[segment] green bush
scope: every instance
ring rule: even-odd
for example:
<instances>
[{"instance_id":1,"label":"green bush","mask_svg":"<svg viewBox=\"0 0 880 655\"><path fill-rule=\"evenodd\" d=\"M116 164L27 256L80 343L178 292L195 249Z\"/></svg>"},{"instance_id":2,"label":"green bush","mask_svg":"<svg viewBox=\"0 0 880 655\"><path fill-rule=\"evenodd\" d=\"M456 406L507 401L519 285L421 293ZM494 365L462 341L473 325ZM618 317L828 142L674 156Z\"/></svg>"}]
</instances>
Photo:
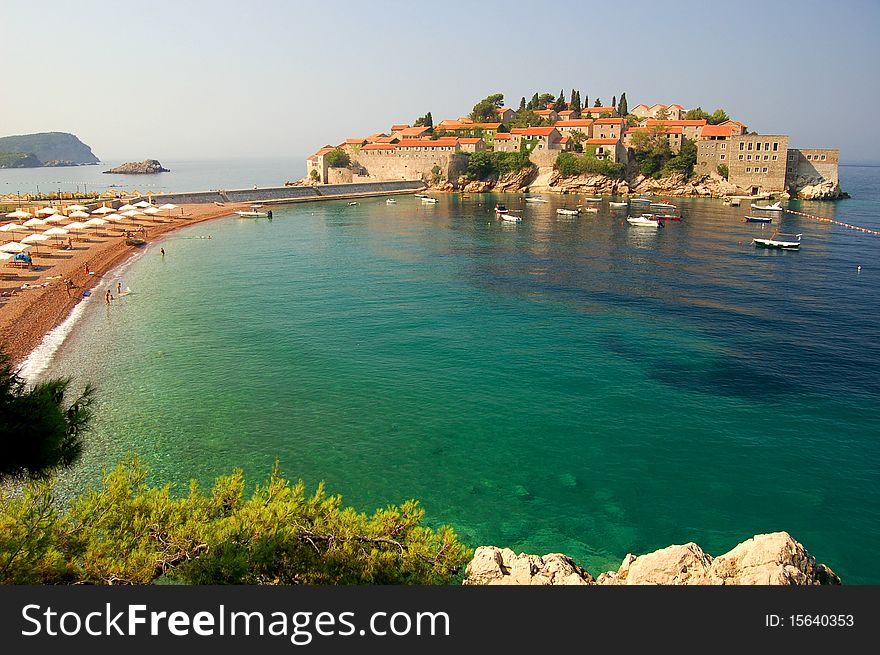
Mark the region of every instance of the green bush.
<instances>
[{"instance_id":1,"label":"green bush","mask_svg":"<svg viewBox=\"0 0 880 655\"><path fill-rule=\"evenodd\" d=\"M625 168L624 164L619 162L615 162L605 159L598 159L588 153L581 155L577 155L570 152L562 152L557 159L555 166L562 176L567 177L583 174L598 174L613 177L620 175Z\"/></svg>"},{"instance_id":2,"label":"green bush","mask_svg":"<svg viewBox=\"0 0 880 655\"><path fill-rule=\"evenodd\" d=\"M336 148L325 155L325 159L329 167L336 168L344 168L349 166L351 160L349 155L341 149Z\"/></svg>"},{"instance_id":3,"label":"green bush","mask_svg":"<svg viewBox=\"0 0 880 655\"><path fill-rule=\"evenodd\" d=\"M717 168L718 175L719 173L724 179L728 179L729 175L729 167L725 164L719 164Z\"/></svg>"},{"instance_id":4,"label":"green bush","mask_svg":"<svg viewBox=\"0 0 880 655\"><path fill-rule=\"evenodd\" d=\"M497 180L501 176L533 166L526 152L495 152L483 151L469 154L466 172L468 179L472 180L487 181Z\"/></svg>"}]
</instances>

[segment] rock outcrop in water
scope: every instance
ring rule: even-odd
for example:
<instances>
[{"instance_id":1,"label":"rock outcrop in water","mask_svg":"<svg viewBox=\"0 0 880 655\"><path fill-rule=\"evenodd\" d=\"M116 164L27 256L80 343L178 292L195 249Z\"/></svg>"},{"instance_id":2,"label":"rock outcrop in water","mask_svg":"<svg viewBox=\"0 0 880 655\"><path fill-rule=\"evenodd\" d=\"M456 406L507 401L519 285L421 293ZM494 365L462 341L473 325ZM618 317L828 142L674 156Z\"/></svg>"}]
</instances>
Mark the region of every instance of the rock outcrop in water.
<instances>
[{"instance_id":1,"label":"rock outcrop in water","mask_svg":"<svg viewBox=\"0 0 880 655\"><path fill-rule=\"evenodd\" d=\"M163 168L159 161L154 159L148 159L141 162L128 162L107 171L103 171L104 173L119 174L155 174L163 172L170 172L169 169Z\"/></svg>"},{"instance_id":2,"label":"rock outcrop in water","mask_svg":"<svg viewBox=\"0 0 880 655\"><path fill-rule=\"evenodd\" d=\"M516 554L511 550L488 546L478 548L466 571L464 585L840 585L840 578L826 565L817 563L804 547L785 531L756 536L738 545L729 552L714 558L694 543L675 545L641 556L627 554L618 570L604 573L595 578L566 555L550 554L544 556Z\"/></svg>"}]
</instances>

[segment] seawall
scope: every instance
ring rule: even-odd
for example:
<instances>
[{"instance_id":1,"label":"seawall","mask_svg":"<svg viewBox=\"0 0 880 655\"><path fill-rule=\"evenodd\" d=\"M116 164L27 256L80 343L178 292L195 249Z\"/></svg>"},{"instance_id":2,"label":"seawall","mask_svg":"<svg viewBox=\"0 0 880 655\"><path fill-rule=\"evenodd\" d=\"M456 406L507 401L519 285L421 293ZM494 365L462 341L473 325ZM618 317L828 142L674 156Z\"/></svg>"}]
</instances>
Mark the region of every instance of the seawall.
<instances>
[{"instance_id":1,"label":"seawall","mask_svg":"<svg viewBox=\"0 0 880 655\"><path fill-rule=\"evenodd\" d=\"M255 202L270 204L279 204L325 200L403 194L412 193L426 189L425 183L419 181L388 181L304 186L268 187L263 188L151 194L152 202L157 205L169 203L178 204L197 204L220 203L229 204Z\"/></svg>"}]
</instances>

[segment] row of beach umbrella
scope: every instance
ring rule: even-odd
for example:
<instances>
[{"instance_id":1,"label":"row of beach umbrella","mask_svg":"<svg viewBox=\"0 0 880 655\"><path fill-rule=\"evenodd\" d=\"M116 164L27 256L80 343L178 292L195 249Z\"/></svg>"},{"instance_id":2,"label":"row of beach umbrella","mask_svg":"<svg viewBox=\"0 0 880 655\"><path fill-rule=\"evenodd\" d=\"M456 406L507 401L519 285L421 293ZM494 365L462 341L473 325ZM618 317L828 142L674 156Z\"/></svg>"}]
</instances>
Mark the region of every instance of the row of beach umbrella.
<instances>
[{"instance_id":1,"label":"row of beach umbrella","mask_svg":"<svg viewBox=\"0 0 880 655\"><path fill-rule=\"evenodd\" d=\"M65 207L63 211L69 212L66 216L59 213L60 208L44 207L31 214L20 209L6 214L6 218L17 219L28 219L21 223L12 222L0 225L0 233L12 233L13 237L16 231L30 231L52 225L41 232L32 232L18 241L12 241L0 246L0 261L6 261L27 249L51 238L60 238L67 235L72 231L91 229L98 229L112 222L119 222L139 216L154 216L162 211L170 211L178 207L170 203L157 207L146 201L141 201L134 204L127 204L115 209L104 205L87 214L88 208L79 204ZM53 224L71 219L77 219L61 227ZM87 219L81 223L78 219Z\"/></svg>"}]
</instances>

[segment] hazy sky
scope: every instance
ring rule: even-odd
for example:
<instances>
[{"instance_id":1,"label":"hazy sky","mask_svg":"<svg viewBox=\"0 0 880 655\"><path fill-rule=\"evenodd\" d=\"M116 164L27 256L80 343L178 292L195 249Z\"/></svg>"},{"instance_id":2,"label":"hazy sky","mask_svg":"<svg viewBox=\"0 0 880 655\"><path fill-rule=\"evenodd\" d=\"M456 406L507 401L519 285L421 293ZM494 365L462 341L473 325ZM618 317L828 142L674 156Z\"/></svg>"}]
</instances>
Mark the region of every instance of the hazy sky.
<instances>
[{"instance_id":1,"label":"hazy sky","mask_svg":"<svg viewBox=\"0 0 880 655\"><path fill-rule=\"evenodd\" d=\"M728 2L526 2L388 2L294 1L132 2L0 0L3 45L0 54L0 135L47 131L74 132L105 160L304 156L324 144L377 132L431 111L435 121L465 115L479 98L500 91L514 108L522 95L577 87L592 103L597 95L606 103L625 90L630 105L659 102L724 109L758 133L788 133L794 147L840 147L842 161L880 160L880 123L872 117L879 104L880 1Z\"/></svg>"}]
</instances>

